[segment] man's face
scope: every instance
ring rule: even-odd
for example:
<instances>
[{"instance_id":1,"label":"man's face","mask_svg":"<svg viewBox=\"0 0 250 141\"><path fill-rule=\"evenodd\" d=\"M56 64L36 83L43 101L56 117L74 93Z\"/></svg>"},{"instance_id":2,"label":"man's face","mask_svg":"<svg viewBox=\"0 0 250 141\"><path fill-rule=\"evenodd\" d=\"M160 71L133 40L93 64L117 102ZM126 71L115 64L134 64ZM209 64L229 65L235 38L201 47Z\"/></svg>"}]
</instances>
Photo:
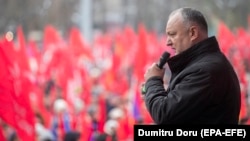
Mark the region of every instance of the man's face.
<instances>
[{"instance_id":1,"label":"man's face","mask_svg":"<svg viewBox=\"0 0 250 141\"><path fill-rule=\"evenodd\" d=\"M182 17L180 13L175 13L175 14L170 16L168 21L167 24L166 28L167 40L167 46L168 46L175 50L175 53L176 55L184 51L190 47L191 47L192 43L191 40L191 36L188 28L187 25L184 24L183 21Z\"/></svg>"}]
</instances>

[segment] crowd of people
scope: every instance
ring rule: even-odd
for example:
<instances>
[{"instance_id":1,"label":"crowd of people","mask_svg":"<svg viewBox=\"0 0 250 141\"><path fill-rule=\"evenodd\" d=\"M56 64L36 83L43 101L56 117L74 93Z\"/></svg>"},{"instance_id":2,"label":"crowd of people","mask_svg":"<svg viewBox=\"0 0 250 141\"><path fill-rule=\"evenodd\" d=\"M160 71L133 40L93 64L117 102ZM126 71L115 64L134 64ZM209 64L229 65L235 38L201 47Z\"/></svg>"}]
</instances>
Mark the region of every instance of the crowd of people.
<instances>
[{"instance_id":1,"label":"crowd of people","mask_svg":"<svg viewBox=\"0 0 250 141\"><path fill-rule=\"evenodd\" d=\"M28 121L33 124L34 130L35 140L40 141L72 141L76 140L87 141L133 141L133 124L154 124L153 120L146 109L143 99L141 97L140 87L143 80L143 74L147 65L158 60L163 51L167 50L168 52L173 53L173 51L165 45L165 37L160 37L151 32L146 31L141 24L137 34L129 26L120 31L113 33L96 34L93 43L86 43L78 28L73 28L69 33L68 38L63 38L53 26L45 27L43 40L38 43L32 41L26 40L19 27L16 38L10 40L4 36L1 39L0 47L8 62L12 62L5 68L12 68L12 72L8 74L16 81L16 85L23 84L14 91L28 97L28 107L32 109L33 121ZM239 124L249 124L249 111L248 105L250 102L248 94L250 90L249 80L249 64L250 48L249 44L235 44L235 42L229 45L222 44L222 49L233 65L239 77L241 83L242 101ZM8 141L22 140L22 136L31 132L22 132L22 129L5 121L1 112L0 121L2 129L1 134L2 138ZM223 40L228 40L227 36L218 36L219 43L223 43ZM246 32L246 36L244 43L250 41L250 35ZM166 72L165 81L169 81L169 73ZM18 117L13 117L14 123L18 123ZM245 46L244 50L239 50L243 48L236 45ZM16 98L17 103L23 100ZM234 36L234 40L238 40L238 36ZM24 119L29 119L23 115ZM237 55L243 53L246 55Z\"/></svg>"}]
</instances>

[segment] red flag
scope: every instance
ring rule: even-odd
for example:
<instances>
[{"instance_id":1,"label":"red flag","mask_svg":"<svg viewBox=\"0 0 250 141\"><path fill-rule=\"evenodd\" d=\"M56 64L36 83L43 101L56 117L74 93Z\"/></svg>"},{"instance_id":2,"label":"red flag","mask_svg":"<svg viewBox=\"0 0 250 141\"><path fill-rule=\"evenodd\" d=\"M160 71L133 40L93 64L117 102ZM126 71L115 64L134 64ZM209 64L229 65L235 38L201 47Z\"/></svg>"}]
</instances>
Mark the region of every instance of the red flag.
<instances>
[{"instance_id":1,"label":"red flag","mask_svg":"<svg viewBox=\"0 0 250 141\"><path fill-rule=\"evenodd\" d=\"M99 102L98 107L99 105L98 110L98 121L99 121L98 125L98 129L102 134L104 131L104 125L106 121L107 116L106 109L106 100L103 94L102 93L99 97Z\"/></svg>"},{"instance_id":2,"label":"red flag","mask_svg":"<svg viewBox=\"0 0 250 141\"><path fill-rule=\"evenodd\" d=\"M75 54L78 58L81 55L83 55L87 57L92 60L93 58L92 54L90 49L91 49L87 44L82 35L80 31L79 30L79 29L73 27L70 31L69 40L69 45L72 50L73 50L74 56Z\"/></svg>"},{"instance_id":3,"label":"red flag","mask_svg":"<svg viewBox=\"0 0 250 141\"><path fill-rule=\"evenodd\" d=\"M29 96L30 92L29 87L30 89L30 85L27 79L23 78L18 78L21 80L15 79L14 83L15 89L14 105L15 115L15 121L17 124L18 125L14 128L17 130L17 133L19 136L23 141L30 140L34 140L35 138L35 131L34 127L35 121L35 116L30 104Z\"/></svg>"},{"instance_id":4,"label":"red flag","mask_svg":"<svg viewBox=\"0 0 250 141\"><path fill-rule=\"evenodd\" d=\"M218 41L220 45L222 52L226 54L224 55L229 55L229 50L230 52L231 47L233 47L235 41L235 37L231 31L230 30L225 23L221 22L220 22L218 26L218 33L217 38L218 36Z\"/></svg>"},{"instance_id":5,"label":"red flag","mask_svg":"<svg viewBox=\"0 0 250 141\"><path fill-rule=\"evenodd\" d=\"M17 44L16 48L17 54L17 60L20 68L25 71L25 70L29 70L28 59L26 49L26 42L23 31L21 26L18 26L17 31Z\"/></svg>"},{"instance_id":6,"label":"red flag","mask_svg":"<svg viewBox=\"0 0 250 141\"><path fill-rule=\"evenodd\" d=\"M2 49L3 53L4 53L7 60L12 60L12 62L16 62L18 60L17 56L18 57L17 53L15 49L15 45L13 41L9 41L5 38L3 39L2 39L0 43L2 45L0 45Z\"/></svg>"},{"instance_id":7,"label":"red flag","mask_svg":"<svg viewBox=\"0 0 250 141\"><path fill-rule=\"evenodd\" d=\"M0 69L0 108L0 117L7 123L13 126L16 126L16 123L14 117L14 106L13 108L14 103L14 99L13 97L14 93L13 78L10 74L10 70L9 63L10 63L7 58L2 49L3 45L0 45L0 68L4 68L5 69Z\"/></svg>"},{"instance_id":8,"label":"red flag","mask_svg":"<svg viewBox=\"0 0 250 141\"><path fill-rule=\"evenodd\" d=\"M131 114L125 109L121 109L123 112L123 116L116 119L117 120L119 125L118 124L117 133L117 139L120 141L131 140L129 139L133 138L133 125L135 124L133 116L131 116Z\"/></svg>"},{"instance_id":9,"label":"red flag","mask_svg":"<svg viewBox=\"0 0 250 141\"><path fill-rule=\"evenodd\" d=\"M246 65L250 65L250 60L249 62L250 58L250 35L244 28L240 27L241 28L237 28L237 35L236 33L237 37L236 35L237 39L236 37L237 44L236 49L240 52L240 56L241 54L243 58L241 59L244 59L240 61L244 61L245 60Z\"/></svg>"},{"instance_id":10,"label":"red flag","mask_svg":"<svg viewBox=\"0 0 250 141\"><path fill-rule=\"evenodd\" d=\"M79 128L76 130L80 131L81 134L80 137L79 141L87 141L91 140L91 135L93 134L92 123L91 119L86 112L85 110L82 115L81 113L81 115L77 117L78 120L77 121Z\"/></svg>"},{"instance_id":11,"label":"red flag","mask_svg":"<svg viewBox=\"0 0 250 141\"><path fill-rule=\"evenodd\" d=\"M44 41L43 48L44 46L44 51L48 50L49 48L51 49L55 49L61 47L61 46L64 42L58 31L51 25L47 25L44 30Z\"/></svg>"},{"instance_id":12,"label":"red flag","mask_svg":"<svg viewBox=\"0 0 250 141\"><path fill-rule=\"evenodd\" d=\"M42 90L43 89L41 89L37 86L35 85L31 85L33 86L30 86L32 90L31 91L31 105L33 109L36 113L40 114L44 120L44 123L43 123L46 128L49 127L52 119L52 113L47 109L46 108L44 102L44 94Z\"/></svg>"},{"instance_id":13,"label":"red flag","mask_svg":"<svg viewBox=\"0 0 250 141\"><path fill-rule=\"evenodd\" d=\"M4 135L3 130L4 129L0 128L0 140L2 141L6 141L6 139ZM1 120L0 122L1 124Z\"/></svg>"},{"instance_id":14,"label":"red flag","mask_svg":"<svg viewBox=\"0 0 250 141\"><path fill-rule=\"evenodd\" d=\"M144 25L140 24L139 27L138 42L138 46L135 54L134 65L134 70L135 68L134 72L138 79L138 81L142 81L143 80L143 76L145 71L145 67L147 62L148 55L147 50L147 33L145 28Z\"/></svg>"},{"instance_id":15,"label":"red flag","mask_svg":"<svg viewBox=\"0 0 250 141\"><path fill-rule=\"evenodd\" d=\"M124 31L124 33L122 34L126 44L126 47L130 47L129 51L131 49L133 48L131 48L132 44L136 43L137 37L136 33L134 32L131 26L125 26Z\"/></svg>"},{"instance_id":16,"label":"red flag","mask_svg":"<svg viewBox=\"0 0 250 141\"><path fill-rule=\"evenodd\" d=\"M246 72L245 67L242 61L243 60L242 56L238 50L236 50L233 55L232 62L233 65L236 71L240 82L241 88L241 106L240 115L240 119L246 118L247 116L247 99L246 101L247 87Z\"/></svg>"},{"instance_id":17,"label":"red flag","mask_svg":"<svg viewBox=\"0 0 250 141\"><path fill-rule=\"evenodd\" d=\"M2 50L4 45L2 43L0 46L0 67L6 69L1 69L0 76L1 81L0 84L0 115L5 122L13 126L21 140L25 141L28 140L35 140L34 119L33 111L31 109L28 95L30 91L24 91L24 90L29 88L29 87L26 82L22 77L23 76L15 76L20 73L14 72L16 70L13 66L12 62L10 62Z\"/></svg>"}]
</instances>

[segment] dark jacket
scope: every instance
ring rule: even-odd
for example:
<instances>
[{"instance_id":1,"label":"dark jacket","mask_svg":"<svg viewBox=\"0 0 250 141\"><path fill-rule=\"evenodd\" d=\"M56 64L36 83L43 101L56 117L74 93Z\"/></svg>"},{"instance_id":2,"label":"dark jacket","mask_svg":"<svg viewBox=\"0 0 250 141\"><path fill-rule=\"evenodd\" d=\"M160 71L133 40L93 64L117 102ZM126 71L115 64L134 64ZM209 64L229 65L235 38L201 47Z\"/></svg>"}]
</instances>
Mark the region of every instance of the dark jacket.
<instances>
[{"instance_id":1,"label":"dark jacket","mask_svg":"<svg viewBox=\"0 0 250 141\"><path fill-rule=\"evenodd\" d=\"M146 88L145 101L146 106L149 112L156 124L238 124L241 101L240 100L240 88L237 76L233 68L230 63L220 50L217 41L215 37L211 37L193 46L187 50L169 59L167 63L171 71L171 77L167 91L164 88L162 78L156 77L152 77L146 82L145 87Z\"/></svg>"}]
</instances>

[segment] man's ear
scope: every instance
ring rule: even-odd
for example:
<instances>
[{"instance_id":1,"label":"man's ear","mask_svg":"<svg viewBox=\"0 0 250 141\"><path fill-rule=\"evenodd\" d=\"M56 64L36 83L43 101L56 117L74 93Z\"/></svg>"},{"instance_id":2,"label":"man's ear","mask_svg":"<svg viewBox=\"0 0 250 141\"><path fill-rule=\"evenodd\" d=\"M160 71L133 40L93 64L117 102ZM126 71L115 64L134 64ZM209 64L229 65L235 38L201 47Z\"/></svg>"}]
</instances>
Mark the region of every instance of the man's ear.
<instances>
[{"instance_id":1,"label":"man's ear","mask_svg":"<svg viewBox=\"0 0 250 141\"><path fill-rule=\"evenodd\" d=\"M191 31L189 31L190 33L189 34L191 38L192 41L196 40L198 37L198 28L195 26L191 26L189 30Z\"/></svg>"}]
</instances>

